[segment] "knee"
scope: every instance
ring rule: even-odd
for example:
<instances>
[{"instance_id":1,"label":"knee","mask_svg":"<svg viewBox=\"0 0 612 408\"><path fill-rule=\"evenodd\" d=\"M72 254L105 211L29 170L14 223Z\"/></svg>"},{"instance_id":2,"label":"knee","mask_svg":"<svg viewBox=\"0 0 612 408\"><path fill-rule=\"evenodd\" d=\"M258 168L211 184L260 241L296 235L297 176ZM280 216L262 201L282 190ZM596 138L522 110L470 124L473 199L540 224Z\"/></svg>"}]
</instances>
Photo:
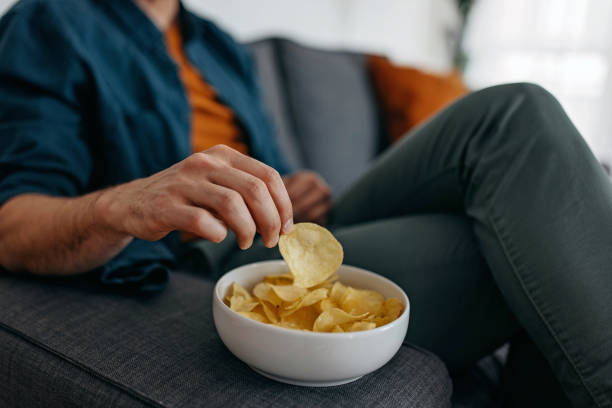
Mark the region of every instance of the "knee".
<instances>
[{"instance_id":1,"label":"knee","mask_svg":"<svg viewBox=\"0 0 612 408\"><path fill-rule=\"evenodd\" d=\"M494 86L484 89L482 92L487 94L488 97L505 105L509 104L513 105L519 103L532 107L538 106L541 109L547 108L552 105L556 108L560 105L555 97L547 90L538 84L525 82L519 83L512 83Z\"/></svg>"},{"instance_id":2,"label":"knee","mask_svg":"<svg viewBox=\"0 0 612 408\"><path fill-rule=\"evenodd\" d=\"M505 123L510 129L515 130L512 134L512 138L532 138L540 136L554 144L559 142L560 134L553 131L553 127L557 129L560 127L573 128L570 121L561 105L551 93L541 86L533 83L512 83L492 87L483 90L487 95L487 99L483 102L487 103L490 112L501 123ZM564 133L574 136L572 131Z\"/></svg>"},{"instance_id":3,"label":"knee","mask_svg":"<svg viewBox=\"0 0 612 408\"><path fill-rule=\"evenodd\" d=\"M513 149L521 150L527 146L537 149L542 155L547 154L551 151L563 151L570 155L582 150L585 143L560 104L553 95L541 86L531 83L513 83L490 87L474 93L473 105L479 106L482 132L478 134L491 146L496 148Z\"/></svg>"}]
</instances>

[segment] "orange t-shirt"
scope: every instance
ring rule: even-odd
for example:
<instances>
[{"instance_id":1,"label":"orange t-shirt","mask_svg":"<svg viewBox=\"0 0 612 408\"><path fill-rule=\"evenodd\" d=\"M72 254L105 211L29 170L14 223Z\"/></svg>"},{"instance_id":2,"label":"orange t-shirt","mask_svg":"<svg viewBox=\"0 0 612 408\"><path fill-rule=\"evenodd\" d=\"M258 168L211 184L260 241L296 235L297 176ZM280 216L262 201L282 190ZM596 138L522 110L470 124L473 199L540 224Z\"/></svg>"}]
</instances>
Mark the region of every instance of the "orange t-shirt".
<instances>
[{"instance_id":1,"label":"orange t-shirt","mask_svg":"<svg viewBox=\"0 0 612 408\"><path fill-rule=\"evenodd\" d=\"M188 60L183 50L182 38L179 25L176 21L168 29L165 34L165 39L168 51L170 55L178 66L180 79L185 89L191 108L191 132L192 152L198 152L219 144L224 144L248 155L248 147L245 141L243 133L235 118L234 112L228 107L218 100L215 90L208 84L204 80L198 71Z\"/></svg>"}]
</instances>

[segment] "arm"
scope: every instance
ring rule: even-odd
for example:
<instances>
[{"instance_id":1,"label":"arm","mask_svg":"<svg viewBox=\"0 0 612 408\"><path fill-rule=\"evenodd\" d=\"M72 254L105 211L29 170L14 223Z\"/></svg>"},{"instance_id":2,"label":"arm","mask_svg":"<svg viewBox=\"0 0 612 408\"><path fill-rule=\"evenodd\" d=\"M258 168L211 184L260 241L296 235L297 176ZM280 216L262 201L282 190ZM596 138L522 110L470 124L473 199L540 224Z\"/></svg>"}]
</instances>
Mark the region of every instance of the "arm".
<instances>
[{"instance_id":1,"label":"arm","mask_svg":"<svg viewBox=\"0 0 612 408\"><path fill-rule=\"evenodd\" d=\"M72 274L86 271L103 264L123 249L133 237L149 240L159 240L173 230L183 230L218 243L225 238L228 228L234 231L242 250L250 247L257 231L261 234L264 244L269 247L276 245L280 233L290 231L292 227L292 206L283 183L277 172L264 164L224 146L216 146L204 152L197 153L169 168L152 176L76 198L56 198L32 194L19 195L7 202L0 208L0 264L11 271L27 270L39 274Z\"/></svg>"},{"instance_id":2,"label":"arm","mask_svg":"<svg viewBox=\"0 0 612 408\"><path fill-rule=\"evenodd\" d=\"M0 264L12 271L27 270L36 274L45 274L49 273L64 274L76 273L94 268L104 263L121 251L131 240L130 236L117 232L105 225L96 210L97 204L103 192L97 192L76 198L57 198L36 194L23 194L11 199L0 208Z\"/></svg>"}]
</instances>

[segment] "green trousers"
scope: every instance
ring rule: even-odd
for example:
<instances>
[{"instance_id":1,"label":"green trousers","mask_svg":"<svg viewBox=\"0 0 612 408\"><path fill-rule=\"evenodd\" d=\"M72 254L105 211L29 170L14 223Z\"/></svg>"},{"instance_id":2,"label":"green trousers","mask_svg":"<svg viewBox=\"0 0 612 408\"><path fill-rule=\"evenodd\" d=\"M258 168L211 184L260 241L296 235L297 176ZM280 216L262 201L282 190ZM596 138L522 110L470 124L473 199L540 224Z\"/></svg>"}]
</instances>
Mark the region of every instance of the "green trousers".
<instances>
[{"instance_id":1,"label":"green trousers","mask_svg":"<svg viewBox=\"0 0 612 408\"><path fill-rule=\"evenodd\" d=\"M330 225L345 250L345 263L369 269L392 279L405 290L411 301L411 318L406 340L437 353L453 371L465 368L504 343L517 337L533 345L531 354L512 350L510 364L542 395L529 394L533 406L546 402L561 405L612 407L612 184L555 98L539 86L528 84L509 84L475 92L453 104L380 156L366 173L335 203ZM268 250L259 243L244 253L228 240L213 261L224 271L244 263L279 257L277 250Z\"/></svg>"}]
</instances>

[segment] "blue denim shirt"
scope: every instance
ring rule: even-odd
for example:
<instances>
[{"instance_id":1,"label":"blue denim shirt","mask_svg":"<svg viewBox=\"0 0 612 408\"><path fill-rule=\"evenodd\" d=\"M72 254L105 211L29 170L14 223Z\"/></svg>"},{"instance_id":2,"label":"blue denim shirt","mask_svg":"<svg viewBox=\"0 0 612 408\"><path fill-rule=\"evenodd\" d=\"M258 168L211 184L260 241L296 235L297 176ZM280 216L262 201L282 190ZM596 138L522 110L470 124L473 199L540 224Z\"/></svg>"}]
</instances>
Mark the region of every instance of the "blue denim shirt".
<instances>
[{"instance_id":1,"label":"blue denim shirt","mask_svg":"<svg viewBox=\"0 0 612 408\"><path fill-rule=\"evenodd\" d=\"M190 108L176 66L167 53L163 35L131 0L21 0L0 21L0 205L15 195L34 192L55 196L75 196L152 174L170 166L190 154ZM186 55L218 93L220 99L234 111L247 136L252 155L274 167L282 173L287 170L281 158L268 121L262 109L252 62L245 49L213 24L188 12L181 6L180 21ZM156 243L135 240L119 255L98 271L103 283L120 284L133 283L148 288L157 288L165 282L178 244L175 233Z\"/></svg>"}]
</instances>

